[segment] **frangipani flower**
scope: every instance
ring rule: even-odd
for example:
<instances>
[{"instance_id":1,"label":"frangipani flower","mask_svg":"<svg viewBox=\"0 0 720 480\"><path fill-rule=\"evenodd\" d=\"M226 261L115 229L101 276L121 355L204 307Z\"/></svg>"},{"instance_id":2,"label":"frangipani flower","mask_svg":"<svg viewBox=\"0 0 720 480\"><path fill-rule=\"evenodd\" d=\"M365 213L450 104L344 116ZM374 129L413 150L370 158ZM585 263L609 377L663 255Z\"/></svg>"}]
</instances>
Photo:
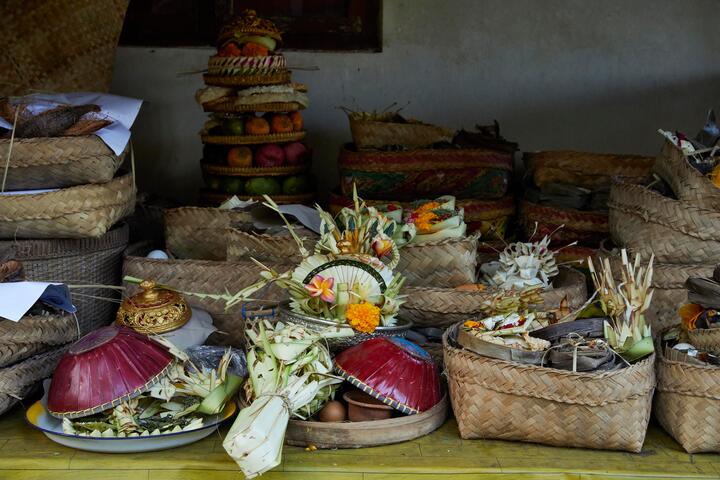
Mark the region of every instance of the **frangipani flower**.
<instances>
[{"instance_id":1,"label":"frangipani flower","mask_svg":"<svg viewBox=\"0 0 720 480\"><path fill-rule=\"evenodd\" d=\"M335 295L333 290L334 284L334 277L325 278L320 275L316 275L304 288L309 291L311 297L320 297L324 301L328 303L333 303L335 300Z\"/></svg>"}]
</instances>

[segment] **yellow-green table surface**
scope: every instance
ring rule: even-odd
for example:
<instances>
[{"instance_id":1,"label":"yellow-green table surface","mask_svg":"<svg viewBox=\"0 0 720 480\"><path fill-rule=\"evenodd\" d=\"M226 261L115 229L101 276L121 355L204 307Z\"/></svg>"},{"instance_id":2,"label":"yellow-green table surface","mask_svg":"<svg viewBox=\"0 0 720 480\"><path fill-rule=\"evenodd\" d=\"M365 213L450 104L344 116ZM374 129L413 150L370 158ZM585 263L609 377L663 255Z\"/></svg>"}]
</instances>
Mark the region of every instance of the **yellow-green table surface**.
<instances>
[{"instance_id":1,"label":"yellow-green table surface","mask_svg":"<svg viewBox=\"0 0 720 480\"><path fill-rule=\"evenodd\" d=\"M523 478L528 479L579 479L720 478L720 455L710 454L688 455L659 426L651 425L641 454L552 447L524 443L486 440L460 440L455 420L450 420L433 434L413 441L389 446L350 450L320 450L308 452L298 447L285 447L282 465L261 477L267 480L355 480L455 479L459 480L482 479L493 480ZM221 436L226 429L194 444L170 450L137 454L99 454L70 449L56 444L26 424L22 407L18 407L0 418L0 479L103 480L129 479L152 480L242 480L237 467L223 450Z\"/></svg>"}]
</instances>

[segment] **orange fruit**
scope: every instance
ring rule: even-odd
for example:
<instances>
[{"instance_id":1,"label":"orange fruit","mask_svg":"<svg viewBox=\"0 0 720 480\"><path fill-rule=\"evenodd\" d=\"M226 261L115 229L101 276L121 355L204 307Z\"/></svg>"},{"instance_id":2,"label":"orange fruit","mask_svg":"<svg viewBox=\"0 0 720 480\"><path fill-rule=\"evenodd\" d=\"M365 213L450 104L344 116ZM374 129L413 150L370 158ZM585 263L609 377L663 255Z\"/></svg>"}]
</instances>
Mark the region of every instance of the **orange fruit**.
<instances>
[{"instance_id":1,"label":"orange fruit","mask_svg":"<svg viewBox=\"0 0 720 480\"><path fill-rule=\"evenodd\" d=\"M270 126L267 120L263 118L259 117L254 117L249 119L245 125L245 133L248 135L266 135L270 133Z\"/></svg>"},{"instance_id":2,"label":"orange fruit","mask_svg":"<svg viewBox=\"0 0 720 480\"><path fill-rule=\"evenodd\" d=\"M247 147L234 147L229 150L227 156L227 164L231 167L252 167L252 157L253 157L251 149Z\"/></svg>"},{"instance_id":3,"label":"orange fruit","mask_svg":"<svg viewBox=\"0 0 720 480\"><path fill-rule=\"evenodd\" d=\"M291 119L287 115L283 114L274 114L271 120L270 127L272 133L291 133L293 130L293 125Z\"/></svg>"},{"instance_id":4,"label":"orange fruit","mask_svg":"<svg viewBox=\"0 0 720 480\"><path fill-rule=\"evenodd\" d=\"M302 131L304 126L303 118L300 112L299 111L295 111L290 114L290 119L292 123L294 132L295 131Z\"/></svg>"}]
</instances>

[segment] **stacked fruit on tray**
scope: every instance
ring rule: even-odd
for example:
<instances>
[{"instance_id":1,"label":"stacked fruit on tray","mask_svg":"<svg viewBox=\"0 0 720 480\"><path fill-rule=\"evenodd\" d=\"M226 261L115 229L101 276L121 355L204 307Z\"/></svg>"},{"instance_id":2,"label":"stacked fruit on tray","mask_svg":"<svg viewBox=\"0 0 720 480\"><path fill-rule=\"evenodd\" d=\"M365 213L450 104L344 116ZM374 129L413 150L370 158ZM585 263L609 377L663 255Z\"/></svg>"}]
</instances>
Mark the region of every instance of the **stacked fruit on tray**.
<instances>
[{"instance_id":1,"label":"stacked fruit on tray","mask_svg":"<svg viewBox=\"0 0 720 480\"><path fill-rule=\"evenodd\" d=\"M233 194L243 198L256 197L265 194L271 195L280 203L296 203L311 202L314 198L312 181L308 174L310 166L310 148L302 141L306 135L300 111L309 105L304 85L291 83L284 57L275 51L282 35L272 22L257 17L254 11L246 10L242 16L226 25L219 35L217 54L210 58L208 72L204 77L207 86L196 93L196 99L211 116L200 135L204 144L202 167L206 187L201 196L204 204L217 204Z\"/></svg>"}]
</instances>

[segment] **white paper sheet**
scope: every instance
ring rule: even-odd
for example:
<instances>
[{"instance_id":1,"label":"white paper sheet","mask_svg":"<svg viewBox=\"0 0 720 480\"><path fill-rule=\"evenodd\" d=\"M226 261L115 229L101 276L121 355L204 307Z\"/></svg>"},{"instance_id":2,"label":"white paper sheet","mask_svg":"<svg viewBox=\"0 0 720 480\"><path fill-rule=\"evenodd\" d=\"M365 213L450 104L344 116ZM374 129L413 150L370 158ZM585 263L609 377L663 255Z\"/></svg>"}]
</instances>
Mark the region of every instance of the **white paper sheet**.
<instances>
[{"instance_id":1,"label":"white paper sheet","mask_svg":"<svg viewBox=\"0 0 720 480\"><path fill-rule=\"evenodd\" d=\"M61 104L79 105L92 104L98 105L101 109L100 115L109 117L114 122L107 127L95 132L117 155L121 154L127 145L130 138L130 130L137 116L143 100L115 95L91 92L75 92L60 94L36 94L25 96L24 100L34 102L28 108L35 115ZM12 125L0 117L0 127L11 129Z\"/></svg>"},{"instance_id":2,"label":"white paper sheet","mask_svg":"<svg viewBox=\"0 0 720 480\"><path fill-rule=\"evenodd\" d=\"M38 300L49 285L61 285L58 283L36 282L9 282L7 283L0 283L0 317L16 322L20 320L25 314Z\"/></svg>"},{"instance_id":3,"label":"white paper sheet","mask_svg":"<svg viewBox=\"0 0 720 480\"><path fill-rule=\"evenodd\" d=\"M317 210L300 204L291 204L289 205L279 205L280 210L285 216L293 217L308 229L316 233L320 234L320 218ZM256 228L263 229L280 226L284 226L285 224L277 213L271 209L259 203L251 207L251 213L253 220L253 224Z\"/></svg>"}]
</instances>

